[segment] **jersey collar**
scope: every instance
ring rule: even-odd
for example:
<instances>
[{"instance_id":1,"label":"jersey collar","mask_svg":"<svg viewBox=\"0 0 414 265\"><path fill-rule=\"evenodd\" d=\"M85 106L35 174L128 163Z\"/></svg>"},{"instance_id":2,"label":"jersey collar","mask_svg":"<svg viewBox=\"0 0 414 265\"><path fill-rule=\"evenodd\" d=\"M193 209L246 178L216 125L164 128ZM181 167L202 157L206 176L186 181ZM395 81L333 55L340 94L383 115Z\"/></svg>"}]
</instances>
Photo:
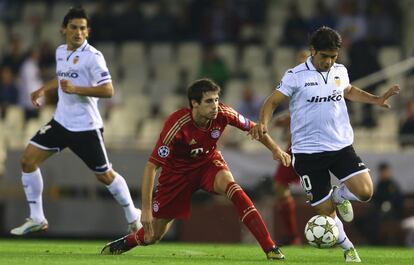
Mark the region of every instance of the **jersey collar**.
<instances>
[{"instance_id":1,"label":"jersey collar","mask_svg":"<svg viewBox=\"0 0 414 265\"><path fill-rule=\"evenodd\" d=\"M81 45L82 46L80 46L72 51L73 52L80 51L84 51L85 49L88 45L88 43L86 39L85 40ZM68 50L68 46L66 43L66 50Z\"/></svg>"},{"instance_id":2,"label":"jersey collar","mask_svg":"<svg viewBox=\"0 0 414 265\"><path fill-rule=\"evenodd\" d=\"M310 70L312 70L317 71L317 70L314 66L311 59L312 59L312 56L309 56L305 63L306 67Z\"/></svg>"},{"instance_id":3,"label":"jersey collar","mask_svg":"<svg viewBox=\"0 0 414 265\"><path fill-rule=\"evenodd\" d=\"M66 61L68 61L73 54L78 51L84 51L88 44L87 40L85 40L83 44L81 46L74 50L70 52L71 53L67 56ZM67 49L67 44L66 46L66 51Z\"/></svg>"},{"instance_id":4,"label":"jersey collar","mask_svg":"<svg viewBox=\"0 0 414 265\"><path fill-rule=\"evenodd\" d=\"M85 39L84 43L78 48L76 50L80 51L84 51L88 44L87 40Z\"/></svg>"},{"instance_id":5,"label":"jersey collar","mask_svg":"<svg viewBox=\"0 0 414 265\"><path fill-rule=\"evenodd\" d=\"M312 56L309 56L306 61L305 63L305 67L306 66L308 70L312 70L320 72L314 67L314 66L312 62ZM331 68L326 72L330 72L332 68L334 68L337 64L338 63L334 63Z\"/></svg>"}]
</instances>

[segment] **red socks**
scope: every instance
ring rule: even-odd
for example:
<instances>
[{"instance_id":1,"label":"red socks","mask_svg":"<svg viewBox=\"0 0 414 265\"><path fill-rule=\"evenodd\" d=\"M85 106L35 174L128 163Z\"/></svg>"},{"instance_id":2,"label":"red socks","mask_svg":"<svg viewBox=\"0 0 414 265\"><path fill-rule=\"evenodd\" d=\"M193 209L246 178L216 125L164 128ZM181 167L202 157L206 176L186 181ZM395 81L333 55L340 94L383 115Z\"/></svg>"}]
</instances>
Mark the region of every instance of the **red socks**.
<instances>
[{"instance_id":1,"label":"red socks","mask_svg":"<svg viewBox=\"0 0 414 265\"><path fill-rule=\"evenodd\" d=\"M136 232L130 233L127 237L127 245L132 248L133 247L138 246L136 245L141 245L145 246L146 245L144 242L144 229L142 228Z\"/></svg>"},{"instance_id":2,"label":"red socks","mask_svg":"<svg viewBox=\"0 0 414 265\"><path fill-rule=\"evenodd\" d=\"M265 253L269 252L276 245L271 238L266 226L263 221L261 216L255 207L250 199L240 186L234 182L230 182L226 188L226 195L233 203L237 210L241 220L247 227L254 236L259 243Z\"/></svg>"},{"instance_id":3,"label":"red socks","mask_svg":"<svg viewBox=\"0 0 414 265\"><path fill-rule=\"evenodd\" d=\"M291 241L290 244L300 243L300 238L298 233L297 224L296 211L296 207L294 199L290 196L288 198L283 200L279 202L278 208L279 216L282 220L286 233L287 239Z\"/></svg>"}]
</instances>

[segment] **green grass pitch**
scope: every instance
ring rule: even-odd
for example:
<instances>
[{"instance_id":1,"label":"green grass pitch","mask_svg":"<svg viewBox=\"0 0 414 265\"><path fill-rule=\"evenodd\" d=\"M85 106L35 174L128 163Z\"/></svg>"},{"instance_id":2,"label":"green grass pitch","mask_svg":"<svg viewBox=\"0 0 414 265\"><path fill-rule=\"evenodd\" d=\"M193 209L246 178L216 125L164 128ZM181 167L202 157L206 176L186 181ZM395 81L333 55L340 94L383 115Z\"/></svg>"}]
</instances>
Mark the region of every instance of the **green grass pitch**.
<instances>
[{"instance_id":1,"label":"green grass pitch","mask_svg":"<svg viewBox=\"0 0 414 265\"><path fill-rule=\"evenodd\" d=\"M72 241L21 239L0 239L0 265L41 265L56 264L63 265L67 264L80 265L102 265L111 264L115 265L170 264L195 264L210 265L224 264L228 265L237 264L267 264L271 263L284 264L344 264L341 250L337 248L320 250L309 246L295 247L282 247L287 259L283 261L268 261L258 245L238 244L199 244L177 243L161 243L157 245L145 247L138 247L122 255L116 256L103 256L99 254L101 249L105 242L101 241ZM414 250L406 248L359 247L358 250L362 260L363 264L377 264L386 265L390 264L403 265L414 264Z\"/></svg>"}]
</instances>

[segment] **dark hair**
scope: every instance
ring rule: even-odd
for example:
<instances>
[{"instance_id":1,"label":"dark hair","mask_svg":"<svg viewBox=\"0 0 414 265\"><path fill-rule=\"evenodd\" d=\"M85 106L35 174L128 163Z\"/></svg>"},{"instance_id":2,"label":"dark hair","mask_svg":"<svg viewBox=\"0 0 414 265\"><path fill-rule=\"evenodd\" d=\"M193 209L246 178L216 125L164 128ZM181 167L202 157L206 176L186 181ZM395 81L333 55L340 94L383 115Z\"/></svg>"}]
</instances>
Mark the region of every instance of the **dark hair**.
<instances>
[{"instance_id":1,"label":"dark hair","mask_svg":"<svg viewBox=\"0 0 414 265\"><path fill-rule=\"evenodd\" d=\"M383 161L379 163L378 166L378 170L380 171L388 169L391 167L389 163L384 161Z\"/></svg>"},{"instance_id":2,"label":"dark hair","mask_svg":"<svg viewBox=\"0 0 414 265\"><path fill-rule=\"evenodd\" d=\"M342 43L342 39L339 33L331 28L326 26L322 26L312 33L312 34L310 38L310 46L312 46L316 51L327 50L336 50L341 48Z\"/></svg>"},{"instance_id":3,"label":"dark hair","mask_svg":"<svg viewBox=\"0 0 414 265\"><path fill-rule=\"evenodd\" d=\"M201 79L197 80L188 87L187 95L188 97L190 108L192 108L192 104L191 101L194 100L200 104L204 93L207 92L212 91L216 91L220 93L221 89L220 88L215 82L210 79L206 78Z\"/></svg>"},{"instance_id":4,"label":"dark hair","mask_svg":"<svg viewBox=\"0 0 414 265\"><path fill-rule=\"evenodd\" d=\"M68 12L65 16L62 23L62 27L65 28L66 28L70 20L78 18L79 19L86 19L87 23L87 27L89 27L90 21L88 16L85 10L81 7L71 7Z\"/></svg>"}]
</instances>

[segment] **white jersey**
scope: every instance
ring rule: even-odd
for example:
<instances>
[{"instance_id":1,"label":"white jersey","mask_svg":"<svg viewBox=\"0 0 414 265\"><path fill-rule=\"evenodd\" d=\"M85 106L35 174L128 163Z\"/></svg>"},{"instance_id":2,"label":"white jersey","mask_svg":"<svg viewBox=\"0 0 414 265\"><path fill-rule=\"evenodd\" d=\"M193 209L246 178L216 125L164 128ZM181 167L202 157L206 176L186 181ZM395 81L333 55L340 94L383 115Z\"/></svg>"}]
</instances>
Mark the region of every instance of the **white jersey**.
<instances>
[{"instance_id":1,"label":"white jersey","mask_svg":"<svg viewBox=\"0 0 414 265\"><path fill-rule=\"evenodd\" d=\"M292 153L318 153L326 151L336 151L353 144L353 131L350 123L344 96L344 91L350 84L347 69L341 64L334 64L328 72L320 72L316 70L311 61L311 57L309 57L306 62L299 65L285 73L280 84L276 89L290 98L289 108L291 117L292 149Z\"/></svg>"},{"instance_id":2,"label":"white jersey","mask_svg":"<svg viewBox=\"0 0 414 265\"><path fill-rule=\"evenodd\" d=\"M56 51L56 72L59 83L58 94L59 98L56 111L54 117L56 121L70 131L81 131L94 130L103 127L103 122L98 109L98 97L83 96L65 93L60 87L60 80L70 80L74 86L87 87L98 86L106 83L111 82L111 77L102 53L97 50L85 41L80 47L75 50L68 50L66 45L59 46Z\"/></svg>"}]
</instances>

